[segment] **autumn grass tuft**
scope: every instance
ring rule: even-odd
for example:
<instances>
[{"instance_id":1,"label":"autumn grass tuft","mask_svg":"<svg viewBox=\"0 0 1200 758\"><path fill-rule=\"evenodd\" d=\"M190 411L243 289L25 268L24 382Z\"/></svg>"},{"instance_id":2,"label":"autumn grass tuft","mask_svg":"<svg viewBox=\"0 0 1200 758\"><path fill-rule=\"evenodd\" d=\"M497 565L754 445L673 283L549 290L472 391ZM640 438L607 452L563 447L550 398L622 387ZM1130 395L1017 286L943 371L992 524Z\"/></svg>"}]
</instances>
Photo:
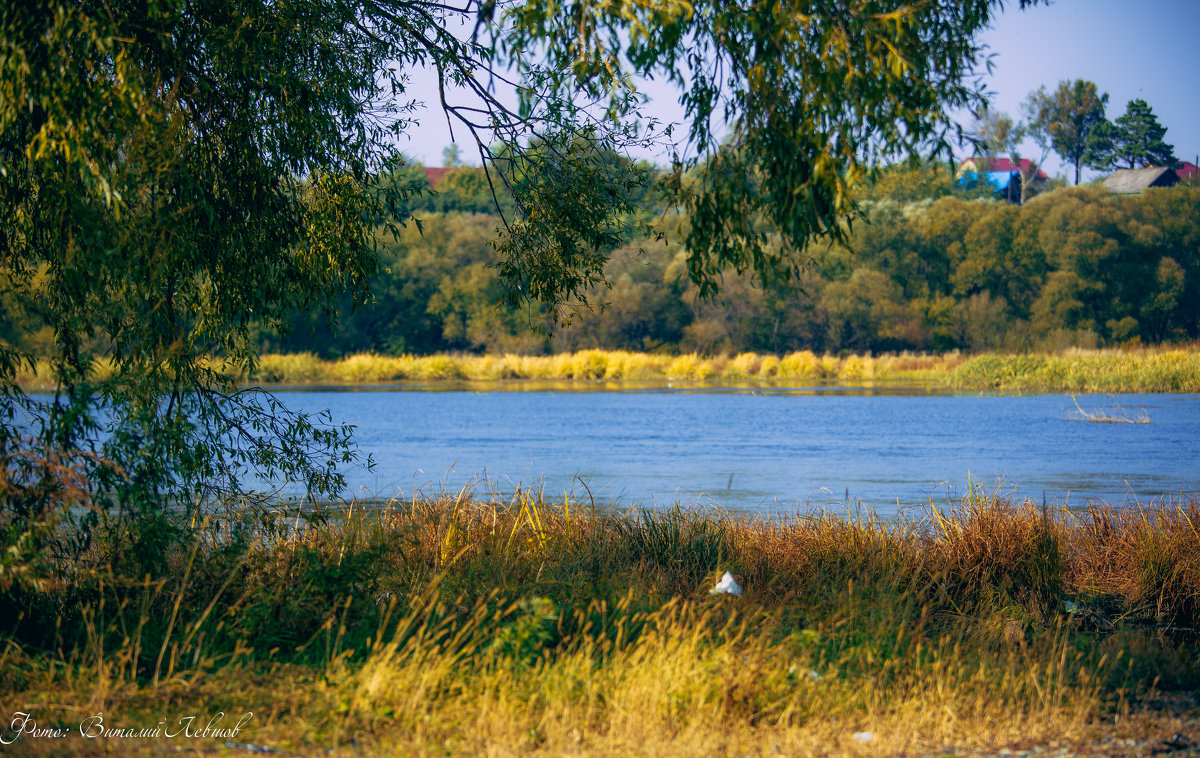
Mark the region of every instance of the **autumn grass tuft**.
<instances>
[{"instance_id":1,"label":"autumn grass tuft","mask_svg":"<svg viewBox=\"0 0 1200 758\"><path fill-rule=\"evenodd\" d=\"M1017 748L1065 740L1087 752L1121 714L1127 724L1144 699L1200 685L1197 627L1200 623L1200 505L1195 500L1128 509L1098 507L1076 514L973 492L957 503L895 520L818 513L755 520L681 508L598 515L588 501L552 501L524 491L505 501L480 501L467 494L299 516L293 511L213 517L178 546L161 578L115 574L101 538L86 559L60 568L38 585L5 584L6 625L0 659L0 702L36 713L42 723L74 724L100 710L113 725L152 725L176 712L255 712L241 742L304 754L508 754L637 755L783 752L796 755L931 753ZM732 571L747 591L740 598L707 593L724 571ZM77 739L53 744L54 755L96 747ZM219 753L225 743L198 741L190 749ZM52 748L27 740L30 753ZM110 743L110 751L146 747Z\"/></svg>"}]
</instances>

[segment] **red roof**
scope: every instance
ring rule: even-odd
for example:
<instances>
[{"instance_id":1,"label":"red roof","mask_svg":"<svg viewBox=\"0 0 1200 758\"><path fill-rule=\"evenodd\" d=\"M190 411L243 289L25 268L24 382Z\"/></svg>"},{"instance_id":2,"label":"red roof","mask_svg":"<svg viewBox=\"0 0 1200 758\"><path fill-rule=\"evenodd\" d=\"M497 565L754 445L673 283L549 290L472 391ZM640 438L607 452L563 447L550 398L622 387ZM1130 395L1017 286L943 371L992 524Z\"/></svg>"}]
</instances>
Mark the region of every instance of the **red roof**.
<instances>
[{"instance_id":1,"label":"red roof","mask_svg":"<svg viewBox=\"0 0 1200 758\"><path fill-rule=\"evenodd\" d=\"M1190 162L1184 161L1174 170L1181 180L1189 181L1195 179L1200 171L1200 167Z\"/></svg>"},{"instance_id":2,"label":"red roof","mask_svg":"<svg viewBox=\"0 0 1200 758\"><path fill-rule=\"evenodd\" d=\"M436 186L437 182L443 177L446 172L450 171L454 167L423 167L430 187Z\"/></svg>"},{"instance_id":3,"label":"red roof","mask_svg":"<svg viewBox=\"0 0 1200 758\"><path fill-rule=\"evenodd\" d=\"M1024 176L1029 176L1036 166L1028 158L1020 158L1018 164L1014 164L1009 158L992 158L986 171L991 172L1008 172L1019 171ZM1038 167L1035 177L1037 179L1048 179L1049 177L1042 171Z\"/></svg>"},{"instance_id":4,"label":"red roof","mask_svg":"<svg viewBox=\"0 0 1200 758\"><path fill-rule=\"evenodd\" d=\"M483 169L477 166L466 166L434 167L422 166L430 187L435 187L445 176L448 172L455 171L464 171L477 173L482 175Z\"/></svg>"}]
</instances>

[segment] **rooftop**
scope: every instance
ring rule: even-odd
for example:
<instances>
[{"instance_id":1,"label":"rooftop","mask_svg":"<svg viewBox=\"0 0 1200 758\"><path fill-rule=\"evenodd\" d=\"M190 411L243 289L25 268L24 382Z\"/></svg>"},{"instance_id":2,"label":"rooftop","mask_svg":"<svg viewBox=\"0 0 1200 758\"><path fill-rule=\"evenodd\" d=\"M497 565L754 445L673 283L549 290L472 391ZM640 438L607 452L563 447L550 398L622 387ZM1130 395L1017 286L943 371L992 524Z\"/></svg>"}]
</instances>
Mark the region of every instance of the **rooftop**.
<instances>
[{"instance_id":1,"label":"rooftop","mask_svg":"<svg viewBox=\"0 0 1200 758\"><path fill-rule=\"evenodd\" d=\"M1171 169L1163 167L1147 167L1138 169L1124 169L1118 170L1103 180L1102 184L1111 191L1121 193L1138 193L1150 187L1163 186L1169 186L1178 182L1178 175Z\"/></svg>"}]
</instances>

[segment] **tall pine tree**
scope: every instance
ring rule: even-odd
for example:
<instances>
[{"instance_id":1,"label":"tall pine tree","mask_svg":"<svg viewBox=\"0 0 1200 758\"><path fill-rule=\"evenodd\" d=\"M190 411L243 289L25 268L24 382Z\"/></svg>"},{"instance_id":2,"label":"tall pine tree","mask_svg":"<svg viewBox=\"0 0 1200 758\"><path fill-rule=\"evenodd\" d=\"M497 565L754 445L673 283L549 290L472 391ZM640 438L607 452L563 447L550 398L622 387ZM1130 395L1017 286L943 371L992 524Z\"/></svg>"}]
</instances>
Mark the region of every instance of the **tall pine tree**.
<instances>
[{"instance_id":1,"label":"tall pine tree","mask_svg":"<svg viewBox=\"0 0 1200 758\"><path fill-rule=\"evenodd\" d=\"M1116 163L1126 165L1129 169L1150 166L1174 167L1178 162L1173 152L1173 146L1162 141L1167 129L1160 125L1150 106L1144 100L1135 99L1128 102L1125 114L1116 119L1116 133L1113 140L1113 150Z\"/></svg>"}]
</instances>

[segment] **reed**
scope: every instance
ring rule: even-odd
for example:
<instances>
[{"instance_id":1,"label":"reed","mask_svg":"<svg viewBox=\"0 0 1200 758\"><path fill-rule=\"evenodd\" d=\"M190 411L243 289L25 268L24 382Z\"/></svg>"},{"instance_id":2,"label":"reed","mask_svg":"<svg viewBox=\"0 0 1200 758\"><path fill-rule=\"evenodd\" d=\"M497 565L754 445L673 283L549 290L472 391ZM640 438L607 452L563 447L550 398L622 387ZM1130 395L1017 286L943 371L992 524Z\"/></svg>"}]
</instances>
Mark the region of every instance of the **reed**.
<instances>
[{"instance_id":1,"label":"reed","mask_svg":"<svg viewBox=\"0 0 1200 758\"><path fill-rule=\"evenodd\" d=\"M560 382L641 382L786 386L790 383L821 382L876 386L904 384L932 390L1097 393L1200 393L1200 350L1189 348L1140 348L1129 350L1072 350L1058 354L985 354L969 357L959 353L820 356L806 350L778 356L743 352L735 356L674 355L595 350L541 356L452 354L387 356L365 353L327 362L310 353L262 355L253 374L234 377L240 383L270 386L352 386L397 383L486 382L530 380ZM50 367L44 362L22 368L17 382L28 391L52 391ZM94 377L102 379L112 376L112 364L101 359L94 364Z\"/></svg>"},{"instance_id":2,"label":"reed","mask_svg":"<svg viewBox=\"0 0 1200 758\"><path fill-rule=\"evenodd\" d=\"M745 383L808 381L870 382L875 381L926 382L947 374L964 360L956 353L939 356L904 354L896 356L819 356L806 350L780 356L743 353L736 356L673 355L597 350L586 350L545 356L452 354L390 357L371 354L352 355L336 361L321 361L311 354L263 356L252 381L263 384L296 385L314 384L347 385L410 381L421 382L530 380L584 382L650 382Z\"/></svg>"},{"instance_id":3,"label":"reed","mask_svg":"<svg viewBox=\"0 0 1200 758\"><path fill-rule=\"evenodd\" d=\"M294 511L223 516L192 529L161 578L115 575L103 540L77 565L56 567L58 579L36 585L6 584L0 598L26 609L6 624L0 649L0 703L36 712L41 723L75 724L100 709L111 725L151 725L175 713L256 713L239 742L308 754L686 754L739 753L840 754L937 753L1027 746L1060 739L1085 751L1114 730L1109 714L1150 729L1175 723L1138 710L1139 700L1164 688L1194 689L1200 682L1200 658L1195 655L1200 612L1200 503L1194 500L1072 513L973 491L958 502L891 520L820 513L765 519L678 508L605 516L586 503L521 491L511 498L476 499L470 492L367 508L359 504L298 522ZM97 745L77 738L53 743L26 739L21 749L45 754L86 753ZM727 569L747 588L742 597L710 596L707 589ZM137 752L150 746L109 741L107 750ZM224 743L198 741L197 749L220 751Z\"/></svg>"},{"instance_id":4,"label":"reed","mask_svg":"<svg viewBox=\"0 0 1200 758\"><path fill-rule=\"evenodd\" d=\"M824 378L824 369L819 359L810 351L802 351L790 354L781 359L777 371L779 376L788 378L807 379L819 379Z\"/></svg>"},{"instance_id":5,"label":"reed","mask_svg":"<svg viewBox=\"0 0 1200 758\"><path fill-rule=\"evenodd\" d=\"M821 355L805 350L779 356L747 353L732 356L674 355L595 350L541 356L452 354L387 356L365 353L327 362L310 353L262 355L252 375L235 377L239 382L267 386L351 386L396 383L487 382L527 380L561 382L640 382L787 386L791 383L819 382L879 386L902 384L937 390L1094 393L1157 392L1200 393L1200 351L1190 348L1141 348L1130 350L1072 350L1058 354L985 354L969 357L956 352L947 354ZM52 390L48 363L23 367L18 382L28 390ZM101 359L93 366L96 378L112 376L112 366Z\"/></svg>"}]
</instances>

